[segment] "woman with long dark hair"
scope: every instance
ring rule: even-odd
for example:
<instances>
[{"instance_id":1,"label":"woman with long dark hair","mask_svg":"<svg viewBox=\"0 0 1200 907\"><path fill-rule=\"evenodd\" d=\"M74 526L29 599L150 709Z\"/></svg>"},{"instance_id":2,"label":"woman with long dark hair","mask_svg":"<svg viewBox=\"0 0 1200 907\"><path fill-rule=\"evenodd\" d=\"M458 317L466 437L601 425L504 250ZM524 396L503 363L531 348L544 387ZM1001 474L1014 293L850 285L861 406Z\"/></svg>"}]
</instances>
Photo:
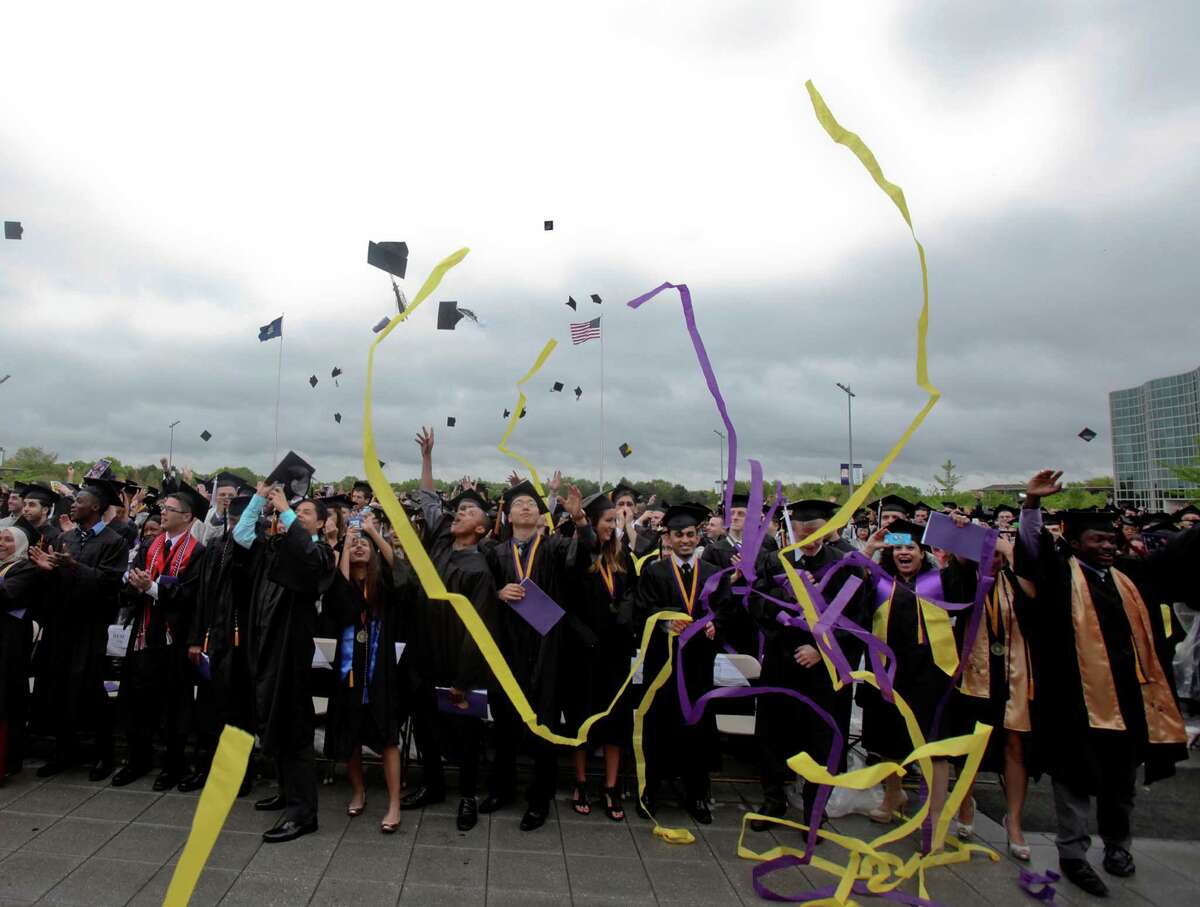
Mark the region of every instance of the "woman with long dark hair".
<instances>
[{"instance_id":1,"label":"woman with long dark hair","mask_svg":"<svg viewBox=\"0 0 1200 907\"><path fill-rule=\"evenodd\" d=\"M391 580L391 550L380 537L371 516L364 516L362 529L349 529L333 583L323 600L323 607L339 626L336 665L338 683L329 701L324 754L331 759L346 760L353 793L346 812L354 818L362 814L366 805L361 749L365 745L381 754L390 803L379 828L384 834L394 833L400 826L400 686L394 645L400 640L399 623L400 614Z\"/></svg>"},{"instance_id":2,"label":"woman with long dark hair","mask_svg":"<svg viewBox=\"0 0 1200 907\"><path fill-rule=\"evenodd\" d=\"M629 672L630 659L636 648L631 627L632 595L637 579L629 548L617 534L617 512L608 494L602 492L584 501L584 511L595 533L595 545L586 546L576 537L568 551L565 607L594 634L595 644L586 647L573 635L568 656L563 659L568 730L575 731L586 718L607 708ZM588 751L598 744L604 745L604 811L612 821L622 821L625 817L617 784L622 747L629 742L631 734L631 710L621 704L591 728L587 741L574 751L575 779L572 807L580 815L591 814L586 777Z\"/></svg>"}]
</instances>

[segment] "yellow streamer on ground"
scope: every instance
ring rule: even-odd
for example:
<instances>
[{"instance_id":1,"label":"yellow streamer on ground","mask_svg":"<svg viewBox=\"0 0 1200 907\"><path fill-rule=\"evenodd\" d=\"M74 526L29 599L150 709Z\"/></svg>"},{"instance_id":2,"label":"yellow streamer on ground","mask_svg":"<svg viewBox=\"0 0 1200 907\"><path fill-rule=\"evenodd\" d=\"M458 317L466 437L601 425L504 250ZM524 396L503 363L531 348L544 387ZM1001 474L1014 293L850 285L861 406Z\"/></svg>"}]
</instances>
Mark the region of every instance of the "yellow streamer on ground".
<instances>
[{"instance_id":1,"label":"yellow streamer on ground","mask_svg":"<svg viewBox=\"0 0 1200 907\"><path fill-rule=\"evenodd\" d=\"M253 736L239 729L226 725L221 735L206 783L199 799L190 832L182 854L174 872L163 903L167 907L186 907L191 897L200 875L231 809L244 778L254 741Z\"/></svg>"},{"instance_id":2,"label":"yellow streamer on ground","mask_svg":"<svg viewBox=\"0 0 1200 907\"><path fill-rule=\"evenodd\" d=\"M929 304L928 279L925 250L916 237L903 190L886 179L876 158L858 135L845 129L839 124L810 79L806 85L817 119L833 140L851 150L858 158L880 188L888 195L899 210L912 235L918 253L922 277L923 302L918 321L917 336L916 377L918 386L928 393L928 399L897 442L872 472L866 481L837 512L823 528L782 549L782 553L810 544L825 533L842 528L863 503L940 398L940 391L929 382L927 363L927 343Z\"/></svg>"},{"instance_id":3,"label":"yellow streamer on ground","mask_svg":"<svg viewBox=\"0 0 1200 907\"><path fill-rule=\"evenodd\" d=\"M515 407L511 412L511 417L498 445L498 451L516 460L528 470L533 485L540 496L546 502L548 509L550 505L536 469L531 462L505 445L513 432L525 408L527 400L522 386L538 372L558 344L552 337L545 345L534 363L524 376L517 381L518 399ZM553 532L554 524L548 512L545 516L549 529Z\"/></svg>"}]
</instances>

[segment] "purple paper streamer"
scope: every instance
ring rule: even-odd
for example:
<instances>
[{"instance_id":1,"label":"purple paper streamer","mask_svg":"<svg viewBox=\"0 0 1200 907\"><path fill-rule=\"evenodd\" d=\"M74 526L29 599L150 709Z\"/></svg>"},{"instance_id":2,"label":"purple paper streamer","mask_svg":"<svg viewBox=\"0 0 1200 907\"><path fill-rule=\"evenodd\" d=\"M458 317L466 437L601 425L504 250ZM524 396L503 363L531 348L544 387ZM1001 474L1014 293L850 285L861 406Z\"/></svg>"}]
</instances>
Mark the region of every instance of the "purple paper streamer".
<instances>
[{"instance_id":1,"label":"purple paper streamer","mask_svg":"<svg viewBox=\"0 0 1200 907\"><path fill-rule=\"evenodd\" d=\"M1059 873L1048 869L1043 875L1027 869L1020 869L1019 884L1022 891L1037 900L1053 905L1056 894L1056 889L1052 883L1059 881L1061 877Z\"/></svg>"}]
</instances>

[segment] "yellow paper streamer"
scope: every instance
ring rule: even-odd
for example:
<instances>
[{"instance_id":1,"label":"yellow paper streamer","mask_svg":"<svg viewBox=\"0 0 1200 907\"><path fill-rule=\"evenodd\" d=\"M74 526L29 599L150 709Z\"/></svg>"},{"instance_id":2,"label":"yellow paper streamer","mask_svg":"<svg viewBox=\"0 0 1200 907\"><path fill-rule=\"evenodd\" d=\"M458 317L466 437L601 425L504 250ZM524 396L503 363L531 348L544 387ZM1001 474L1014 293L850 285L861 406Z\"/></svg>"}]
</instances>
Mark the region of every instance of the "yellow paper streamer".
<instances>
[{"instance_id":1,"label":"yellow paper streamer","mask_svg":"<svg viewBox=\"0 0 1200 907\"><path fill-rule=\"evenodd\" d=\"M532 366L522 378L517 381L518 397L517 404L511 412L510 420L497 448L501 453L518 461L529 472L532 483L549 510L550 504L536 469L531 462L506 446L508 441L525 409L527 399L523 390L523 385L538 373L546 360L557 346L557 341L551 337L547 342ZM554 524L548 512L545 517L549 529L553 532Z\"/></svg>"},{"instance_id":2,"label":"yellow paper streamer","mask_svg":"<svg viewBox=\"0 0 1200 907\"><path fill-rule=\"evenodd\" d=\"M199 799L189 835L180 859L175 869L163 903L167 907L186 907L191 897L200 875L231 809L244 778L254 741L254 736L226 724L222 732L204 788Z\"/></svg>"},{"instance_id":3,"label":"yellow paper streamer","mask_svg":"<svg viewBox=\"0 0 1200 907\"><path fill-rule=\"evenodd\" d=\"M863 503L940 398L940 391L929 382L927 363L928 301L928 274L924 247L917 240L902 188L886 180L877 159L858 135L843 128L833 116L810 79L806 85L817 119L833 140L851 150L899 210L912 235L918 253L922 277L923 302L918 321L917 335L916 377L918 386L928 393L928 399L897 442L872 472L866 481L821 529L782 549L782 554L811 543L827 533L843 528L854 513Z\"/></svg>"}]
</instances>

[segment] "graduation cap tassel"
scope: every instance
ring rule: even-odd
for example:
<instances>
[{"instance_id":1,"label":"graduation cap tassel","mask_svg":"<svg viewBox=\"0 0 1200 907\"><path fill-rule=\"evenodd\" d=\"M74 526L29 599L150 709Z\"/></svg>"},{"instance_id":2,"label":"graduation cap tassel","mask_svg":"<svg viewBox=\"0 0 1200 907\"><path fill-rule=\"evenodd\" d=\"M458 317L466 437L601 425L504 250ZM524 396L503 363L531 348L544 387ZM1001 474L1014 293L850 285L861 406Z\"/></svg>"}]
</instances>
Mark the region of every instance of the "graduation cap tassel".
<instances>
[{"instance_id":1,"label":"graduation cap tassel","mask_svg":"<svg viewBox=\"0 0 1200 907\"><path fill-rule=\"evenodd\" d=\"M394 292L399 313L403 314L406 310L406 301L404 295L393 277L391 282Z\"/></svg>"}]
</instances>

